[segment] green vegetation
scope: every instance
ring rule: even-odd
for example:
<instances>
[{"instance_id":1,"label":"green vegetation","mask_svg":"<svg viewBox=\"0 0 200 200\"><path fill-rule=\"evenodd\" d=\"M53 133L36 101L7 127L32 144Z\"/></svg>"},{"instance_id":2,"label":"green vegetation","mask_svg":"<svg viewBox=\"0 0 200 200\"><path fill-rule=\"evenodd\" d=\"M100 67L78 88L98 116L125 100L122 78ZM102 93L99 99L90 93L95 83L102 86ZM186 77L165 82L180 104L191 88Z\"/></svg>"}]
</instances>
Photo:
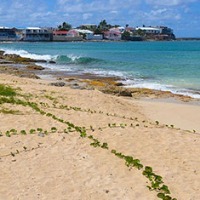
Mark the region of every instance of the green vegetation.
<instances>
[{"instance_id":1,"label":"green vegetation","mask_svg":"<svg viewBox=\"0 0 200 200\"><path fill-rule=\"evenodd\" d=\"M0 109L0 113L7 114L19 115L22 114L19 110L13 110L5 108L4 109Z\"/></svg>"},{"instance_id":2,"label":"green vegetation","mask_svg":"<svg viewBox=\"0 0 200 200\"><path fill-rule=\"evenodd\" d=\"M71 24L64 22L62 24L58 26L58 29L64 31L68 31L72 28Z\"/></svg>"},{"instance_id":3,"label":"green vegetation","mask_svg":"<svg viewBox=\"0 0 200 200\"><path fill-rule=\"evenodd\" d=\"M122 33L122 40L130 40L130 35L131 37L130 32L126 31L125 31Z\"/></svg>"},{"instance_id":4,"label":"green vegetation","mask_svg":"<svg viewBox=\"0 0 200 200\"><path fill-rule=\"evenodd\" d=\"M54 133L58 130L57 129L56 127L52 127L51 130L52 133ZM39 129L41 130L43 129ZM42 131L40 131L40 132L41 132Z\"/></svg>"},{"instance_id":5,"label":"green vegetation","mask_svg":"<svg viewBox=\"0 0 200 200\"><path fill-rule=\"evenodd\" d=\"M12 87L4 85L5 84L0 84L0 96L8 96L9 97L16 96L16 92L15 91Z\"/></svg>"},{"instance_id":6,"label":"green vegetation","mask_svg":"<svg viewBox=\"0 0 200 200\"><path fill-rule=\"evenodd\" d=\"M43 111L39 106L46 108L50 108L49 104L40 102L39 104L33 102L27 101L22 100L15 97L16 93L13 95L0 95L0 104L7 103L31 107L35 111L45 116L53 119L66 125L66 128L62 132L64 133L75 132L79 133L79 137L91 140L90 146L97 148L101 148L109 151L109 145L105 142L101 143L99 140L92 135L87 136L87 131L95 132L95 129L90 125L88 129L84 127L77 126L70 122L60 118L51 113ZM148 179L148 183L147 188L151 191L157 192L157 197L164 200L177 200L170 196L170 191L167 185L165 185L162 177L154 172L152 168L148 166L144 166L139 159L132 157L134 156L125 155L120 152L116 152L118 151L114 149L110 151L118 158L124 160L125 164L130 170L134 168L141 171L144 176ZM142 123L139 124L139 119L131 117L121 116L115 113L113 114L109 113L105 113L102 111L98 111L87 109L83 109L78 107L66 106L61 105L60 107L56 106L55 98L47 96L45 97L55 102L52 108L61 109L72 110L80 112L87 112L93 114L103 114L107 116L117 117L119 118L131 120L132 123L128 126L133 128L138 126L142 126L146 121L141 121ZM42 137L41 134L55 133L59 130L55 127L51 127L51 130L44 130L41 128L26 130L17 131L16 129L12 129L5 132L4 134L0 132L0 136L6 135L8 137L18 134L27 135L27 133L32 134L37 134ZM118 124L114 123L109 123L106 127L99 127L98 130L102 131L103 129L110 128L126 128L128 124L122 123ZM12 152L8 155L15 156L21 152L29 151L27 147L23 147L23 151ZM160 122L156 121L156 125L158 126ZM136 123L134 127L134 119ZM148 127L145 124L144 127ZM173 128L173 125L170 127Z\"/></svg>"}]
</instances>

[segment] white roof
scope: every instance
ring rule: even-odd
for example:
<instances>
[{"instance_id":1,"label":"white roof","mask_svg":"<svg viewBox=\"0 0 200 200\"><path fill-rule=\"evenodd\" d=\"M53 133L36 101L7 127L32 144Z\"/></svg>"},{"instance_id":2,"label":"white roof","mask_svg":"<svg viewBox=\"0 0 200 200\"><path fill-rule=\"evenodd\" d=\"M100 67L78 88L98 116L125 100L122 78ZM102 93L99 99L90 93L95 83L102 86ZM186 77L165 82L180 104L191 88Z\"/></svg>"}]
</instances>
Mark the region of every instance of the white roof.
<instances>
[{"instance_id":1,"label":"white roof","mask_svg":"<svg viewBox=\"0 0 200 200\"><path fill-rule=\"evenodd\" d=\"M8 27L1 27L0 25L0 29L11 29Z\"/></svg>"},{"instance_id":2,"label":"white roof","mask_svg":"<svg viewBox=\"0 0 200 200\"><path fill-rule=\"evenodd\" d=\"M96 24L83 24L80 26L96 26Z\"/></svg>"},{"instance_id":3,"label":"white roof","mask_svg":"<svg viewBox=\"0 0 200 200\"><path fill-rule=\"evenodd\" d=\"M25 29L36 30L40 30L42 28L36 27L28 27Z\"/></svg>"},{"instance_id":4,"label":"white roof","mask_svg":"<svg viewBox=\"0 0 200 200\"><path fill-rule=\"evenodd\" d=\"M78 32L86 34L93 34L93 32L89 30L76 29Z\"/></svg>"},{"instance_id":5,"label":"white roof","mask_svg":"<svg viewBox=\"0 0 200 200\"><path fill-rule=\"evenodd\" d=\"M152 27L137 27L136 30L140 29L143 30L155 30L160 31L160 28Z\"/></svg>"}]
</instances>

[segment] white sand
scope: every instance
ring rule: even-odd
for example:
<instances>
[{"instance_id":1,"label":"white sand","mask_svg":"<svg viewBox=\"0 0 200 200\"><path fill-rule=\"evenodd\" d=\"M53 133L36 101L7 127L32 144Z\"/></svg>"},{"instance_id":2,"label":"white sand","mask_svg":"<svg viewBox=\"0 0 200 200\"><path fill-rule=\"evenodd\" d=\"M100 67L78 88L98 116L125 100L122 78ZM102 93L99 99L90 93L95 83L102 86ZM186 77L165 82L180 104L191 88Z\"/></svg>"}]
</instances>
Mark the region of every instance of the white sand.
<instances>
[{"instance_id":1,"label":"white sand","mask_svg":"<svg viewBox=\"0 0 200 200\"><path fill-rule=\"evenodd\" d=\"M147 179L142 175L142 171L135 169L128 170L123 161L109 152L115 148L118 152L138 158L144 166L151 166L156 173L162 176L165 184L169 186L171 196L181 200L200 200L200 147L200 135L182 129L200 130L198 107L176 104L140 102L134 100L104 94L95 90L73 90L66 87L50 87L46 81L23 79L10 76L0 75L0 83L8 83L12 86L22 88L21 94L32 94L31 101L39 103L44 101L51 107L41 107L44 111L52 113L56 116L79 126L92 127L96 130L86 132L95 136L101 143L108 142L109 150L90 146L91 141L86 138L80 138L78 133L74 132L67 134L62 132L66 125L39 114L28 107L13 106L15 109L21 111L23 115L0 114L0 130L4 132L13 128L19 131L23 129L28 131L32 128L41 128L49 130L54 126L58 128L59 132L50 134L44 137L39 137L38 134L32 135L16 135L9 137L4 136L0 137L0 199L5 200L57 199L90 200L96 199L115 200L153 200L158 199L156 192L147 190ZM83 109L97 111L95 113L53 108L53 103L57 105L65 105L79 107ZM109 128L107 123L127 124L126 128ZM174 124L179 130L162 125L156 126L155 120L165 124ZM9 154L17 151L21 152L14 157ZM4 104L0 108L10 107ZM130 117L139 119L130 121ZM117 115L110 117L109 113ZM97 128L105 127L102 131ZM54 100L48 98L53 96ZM131 123L135 126L130 127ZM140 125L135 127L136 123ZM23 151L25 146L27 150Z\"/></svg>"},{"instance_id":2,"label":"white sand","mask_svg":"<svg viewBox=\"0 0 200 200\"><path fill-rule=\"evenodd\" d=\"M146 116L155 121L158 121L164 124L173 125L178 128L191 131L195 130L195 131L200 133L200 105L193 105L189 103L177 102L170 102L164 101L166 102L142 101L141 100L136 103L141 106L142 106L144 112Z\"/></svg>"}]
</instances>

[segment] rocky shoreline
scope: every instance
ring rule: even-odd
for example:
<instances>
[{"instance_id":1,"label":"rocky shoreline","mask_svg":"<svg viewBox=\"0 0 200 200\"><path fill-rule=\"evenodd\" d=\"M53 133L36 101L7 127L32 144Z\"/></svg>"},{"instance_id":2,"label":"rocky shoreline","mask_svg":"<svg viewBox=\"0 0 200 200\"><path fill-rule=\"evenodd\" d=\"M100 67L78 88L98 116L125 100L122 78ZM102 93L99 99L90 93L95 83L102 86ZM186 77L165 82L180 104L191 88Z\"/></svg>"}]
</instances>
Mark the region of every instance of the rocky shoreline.
<instances>
[{"instance_id":1,"label":"rocky shoreline","mask_svg":"<svg viewBox=\"0 0 200 200\"><path fill-rule=\"evenodd\" d=\"M10 59L5 59L2 55L2 62L10 62L6 64L2 64L0 68L11 67L6 70L8 74L0 73L0 174L1 180L0 199L28 199L32 200L61 199L105 200L128 199L155 200L161 197L169 199L200 199L199 185L200 171L199 160L200 148L200 127L199 123L200 115L200 106L188 103L170 102L165 102L154 100L146 100L136 98L160 98L171 94L152 90L124 88L119 79L115 78L96 77L89 74L71 77L53 72L48 80L42 79L41 73L48 77L48 69L39 69L27 67L37 62L15 62ZM39 79L22 77L32 73ZM154 179L158 185L154 188Z\"/></svg>"},{"instance_id":2,"label":"rocky shoreline","mask_svg":"<svg viewBox=\"0 0 200 200\"><path fill-rule=\"evenodd\" d=\"M15 54L7 54L6 55L4 51L0 51L0 73L11 74L16 76L36 79L40 79L42 77L48 76L48 79L54 81L50 84L58 87L62 87L66 86L70 87L74 89L96 89L104 93L111 94L119 96L123 96L130 97L138 99L139 98L172 98L186 102L191 101L196 101L192 97L176 94L170 93L172 92L166 91L155 90L144 88L125 88L118 77L102 77L91 74L74 75L66 74L63 75L61 72L50 71L39 65L39 63L47 63L47 60L38 60L27 58L25 58ZM49 61L49 63L56 63L53 61Z\"/></svg>"}]
</instances>

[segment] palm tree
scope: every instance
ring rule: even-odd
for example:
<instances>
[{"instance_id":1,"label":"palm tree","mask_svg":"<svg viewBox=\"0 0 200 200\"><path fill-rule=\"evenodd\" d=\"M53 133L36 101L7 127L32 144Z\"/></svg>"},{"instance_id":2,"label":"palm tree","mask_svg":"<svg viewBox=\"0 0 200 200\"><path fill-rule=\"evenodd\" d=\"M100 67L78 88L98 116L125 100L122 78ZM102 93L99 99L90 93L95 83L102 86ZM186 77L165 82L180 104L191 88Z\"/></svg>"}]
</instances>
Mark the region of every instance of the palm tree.
<instances>
[{"instance_id":1,"label":"palm tree","mask_svg":"<svg viewBox=\"0 0 200 200\"><path fill-rule=\"evenodd\" d=\"M64 22L63 21L62 25L59 25L58 28L60 30L64 30L68 31L69 30L72 28L71 24Z\"/></svg>"},{"instance_id":2,"label":"palm tree","mask_svg":"<svg viewBox=\"0 0 200 200\"><path fill-rule=\"evenodd\" d=\"M108 29L108 25L106 21L107 20L103 20L99 23L98 28L101 30L107 30Z\"/></svg>"}]
</instances>

